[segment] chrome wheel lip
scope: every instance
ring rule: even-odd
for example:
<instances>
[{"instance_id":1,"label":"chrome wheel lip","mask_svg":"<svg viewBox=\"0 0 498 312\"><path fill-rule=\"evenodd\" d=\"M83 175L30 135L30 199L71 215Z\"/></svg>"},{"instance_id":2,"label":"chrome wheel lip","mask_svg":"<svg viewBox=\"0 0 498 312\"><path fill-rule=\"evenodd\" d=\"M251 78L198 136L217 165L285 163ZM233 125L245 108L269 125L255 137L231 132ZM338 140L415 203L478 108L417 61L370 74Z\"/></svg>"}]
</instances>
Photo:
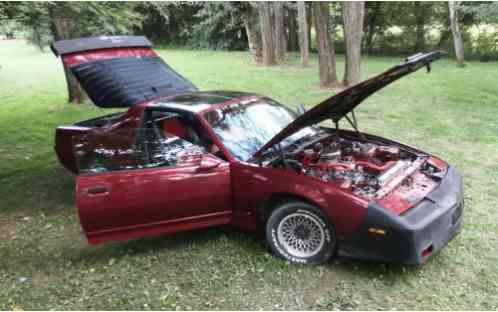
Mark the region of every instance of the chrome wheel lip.
<instances>
[{"instance_id":1,"label":"chrome wheel lip","mask_svg":"<svg viewBox=\"0 0 498 312\"><path fill-rule=\"evenodd\" d=\"M295 212L284 217L279 223L277 229L277 238L280 245L292 256L302 258L309 258L319 253L322 249L325 243L326 236L324 227L316 217L307 213L299 212ZM297 237L295 232L299 226L301 232L303 231L307 233L306 238Z\"/></svg>"}]
</instances>

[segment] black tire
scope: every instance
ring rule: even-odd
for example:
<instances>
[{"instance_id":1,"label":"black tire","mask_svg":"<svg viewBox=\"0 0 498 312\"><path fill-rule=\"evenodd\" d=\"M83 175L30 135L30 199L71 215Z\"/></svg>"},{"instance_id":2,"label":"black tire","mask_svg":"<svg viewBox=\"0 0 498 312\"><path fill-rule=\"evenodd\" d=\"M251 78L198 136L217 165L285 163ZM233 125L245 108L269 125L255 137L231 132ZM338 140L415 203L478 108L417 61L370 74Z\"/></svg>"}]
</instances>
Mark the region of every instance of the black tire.
<instances>
[{"instance_id":1,"label":"black tire","mask_svg":"<svg viewBox=\"0 0 498 312\"><path fill-rule=\"evenodd\" d=\"M322 211L318 208L305 202L299 201L291 201L280 205L272 211L266 223L265 230L267 243L274 254L284 259L294 263L309 264L320 264L328 261L334 255L336 247L336 238L334 228Z\"/></svg>"}]
</instances>

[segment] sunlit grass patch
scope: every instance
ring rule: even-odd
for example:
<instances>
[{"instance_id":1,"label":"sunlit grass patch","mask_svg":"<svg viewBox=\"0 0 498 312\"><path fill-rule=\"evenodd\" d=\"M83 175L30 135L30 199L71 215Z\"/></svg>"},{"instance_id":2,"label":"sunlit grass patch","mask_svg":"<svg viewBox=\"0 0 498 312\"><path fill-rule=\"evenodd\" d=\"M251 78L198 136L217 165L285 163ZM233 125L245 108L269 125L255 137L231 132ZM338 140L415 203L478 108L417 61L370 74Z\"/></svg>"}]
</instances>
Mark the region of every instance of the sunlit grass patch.
<instances>
[{"instance_id":1,"label":"sunlit grass patch","mask_svg":"<svg viewBox=\"0 0 498 312\"><path fill-rule=\"evenodd\" d=\"M69 105L65 103L66 89L60 60L20 41L0 42L0 209L0 309L351 309L498 309L498 63L471 63L461 70L450 60L436 61L430 74L420 71L395 83L367 100L357 111L360 127L363 131L388 137L436 154L457 166L464 174L466 208L462 233L423 267L410 267L337 259L324 266L291 265L272 256L256 236L224 227L169 236L95 246L87 245L81 233L74 205L74 178L60 167L53 151L54 127L108 113L89 104ZM269 68L253 65L247 52L159 50L169 64L203 90L223 89L249 91L267 95L291 107L303 103L310 107L337 91L319 89L316 58L312 57L310 67L300 68L297 53L282 65ZM374 75L399 62L400 58L368 57L363 60L363 78ZM343 56L338 56L339 78L342 74Z\"/></svg>"}]
</instances>

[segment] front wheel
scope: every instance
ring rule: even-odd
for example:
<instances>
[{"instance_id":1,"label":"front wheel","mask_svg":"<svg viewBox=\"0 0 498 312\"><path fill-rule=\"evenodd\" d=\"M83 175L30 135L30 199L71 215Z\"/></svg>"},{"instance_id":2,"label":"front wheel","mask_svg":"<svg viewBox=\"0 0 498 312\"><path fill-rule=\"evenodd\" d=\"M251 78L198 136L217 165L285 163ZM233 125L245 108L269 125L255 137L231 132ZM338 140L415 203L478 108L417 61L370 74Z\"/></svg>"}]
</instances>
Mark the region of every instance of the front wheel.
<instances>
[{"instance_id":1,"label":"front wheel","mask_svg":"<svg viewBox=\"0 0 498 312\"><path fill-rule=\"evenodd\" d=\"M323 263L329 260L334 253L336 245L336 239L334 229L321 210L316 207L304 202L296 201L292 201L281 205L273 210L266 224L266 238L269 245L273 252L278 256L294 263L317 264Z\"/></svg>"}]
</instances>

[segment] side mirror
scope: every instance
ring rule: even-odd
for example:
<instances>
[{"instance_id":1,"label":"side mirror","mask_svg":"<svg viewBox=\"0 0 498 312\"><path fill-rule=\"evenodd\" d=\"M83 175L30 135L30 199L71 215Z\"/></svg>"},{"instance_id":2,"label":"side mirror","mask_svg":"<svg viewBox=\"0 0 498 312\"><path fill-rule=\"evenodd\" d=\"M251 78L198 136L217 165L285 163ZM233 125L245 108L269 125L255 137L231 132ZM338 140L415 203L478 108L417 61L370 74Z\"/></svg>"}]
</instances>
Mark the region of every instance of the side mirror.
<instances>
[{"instance_id":1,"label":"side mirror","mask_svg":"<svg viewBox=\"0 0 498 312\"><path fill-rule=\"evenodd\" d=\"M221 163L221 161L216 159L212 157L207 157L203 156L198 167L196 168L196 172L202 173L211 171L218 167Z\"/></svg>"},{"instance_id":2,"label":"side mirror","mask_svg":"<svg viewBox=\"0 0 498 312\"><path fill-rule=\"evenodd\" d=\"M306 111L306 109L304 105L303 104L299 104L297 108L297 111L299 115L303 115Z\"/></svg>"}]
</instances>

